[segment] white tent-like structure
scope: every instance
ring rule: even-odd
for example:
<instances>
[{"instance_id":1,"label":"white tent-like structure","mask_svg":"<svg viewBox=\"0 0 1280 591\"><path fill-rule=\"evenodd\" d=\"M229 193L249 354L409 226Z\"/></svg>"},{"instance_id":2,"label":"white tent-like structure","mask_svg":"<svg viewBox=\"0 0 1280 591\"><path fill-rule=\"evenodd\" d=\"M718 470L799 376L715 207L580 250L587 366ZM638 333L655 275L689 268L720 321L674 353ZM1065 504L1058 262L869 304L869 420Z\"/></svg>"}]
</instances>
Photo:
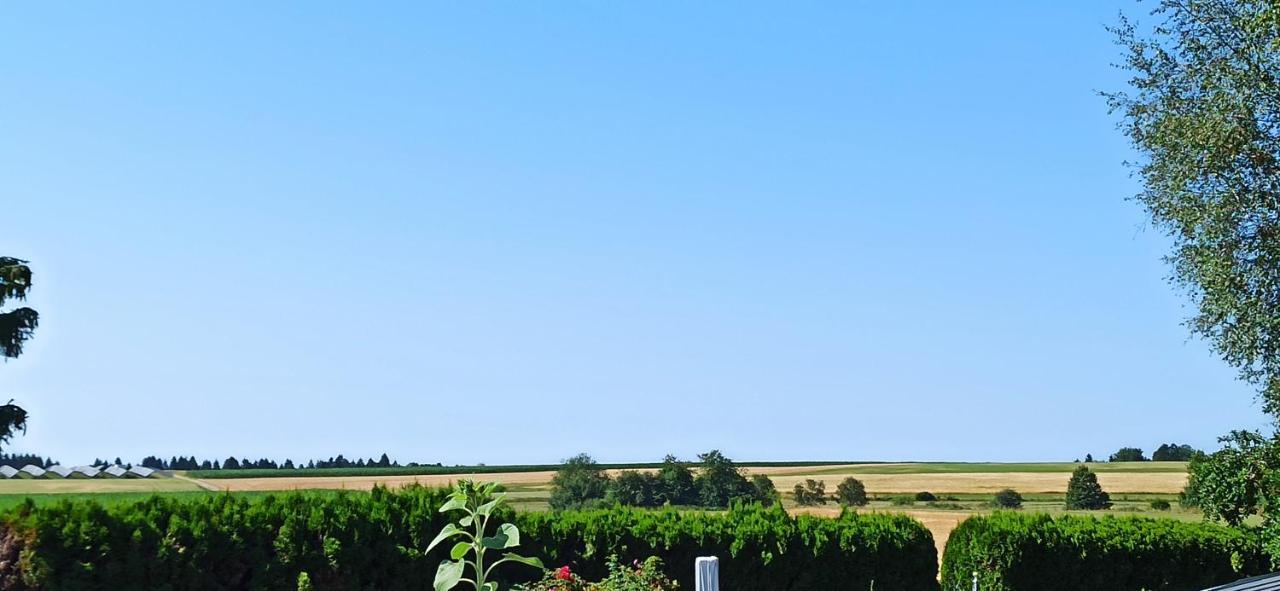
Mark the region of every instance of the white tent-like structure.
<instances>
[{"instance_id":1,"label":"white tent-like structure","mask_svg":"<svg viewBox=\"0 0 1280 591\"><path fill-rule=\"evenodd\" d=\"M53 465L46 469L44 472L45 477L52 478L69 478L72 474L72 469L61 465Z\"/></svg>"},{"instance_id":2,"label":"white tent-like structure","mask_svg":"<svg viewBox=\"0 0 1280 591\"><path fill-rule=\"evenodd\" d=\"M156 475L156 471L153 469L140 466L134 466L128 470L128 473L139 478L148 478Z\"/></svg>"},{"instance_id":3,"label":"white tent-like structure","mask_svg":"<svg viewBox=\"0 0 1280 591\"><path fill-rule=\"evenodd\" d=\"M127 477L129 471L120 465L111 465L101 469L100 477L121 478Z\"/></svg>"},{"instance_id":4,"label":"white tent-like structure","mask_svg":"<svg viewBox=\"0 0 1280 591\"><path fill-rule=\"evenodd\" d=\"M77 466L71 468L71 473L68 477L77 478L94 478L98 477L101 471L97 468L90 466Z\"/></svg>"},{"instance_id":5,"label":"white tent-like structure","mask_svg":"<svg viewBox=\"0 0 1280 591\"><path fill-rule=\"evenodd\" d=\"M10 466L5 465L0 467L0 477L7 479L13 478L19 474L18 470Z\"/></svg>"},{"instance_id":6,"label":"white tent-like structure","mask_svg":"<svg viewBox=\"0 0 1280 591\"><path fill-rule=\"evenodd\" d=\"M47 471L40 467L32 465L26 465L19 469L19 473L17 476L24 478L37 478L44 477Z\"/></svg>"}]
</instances>

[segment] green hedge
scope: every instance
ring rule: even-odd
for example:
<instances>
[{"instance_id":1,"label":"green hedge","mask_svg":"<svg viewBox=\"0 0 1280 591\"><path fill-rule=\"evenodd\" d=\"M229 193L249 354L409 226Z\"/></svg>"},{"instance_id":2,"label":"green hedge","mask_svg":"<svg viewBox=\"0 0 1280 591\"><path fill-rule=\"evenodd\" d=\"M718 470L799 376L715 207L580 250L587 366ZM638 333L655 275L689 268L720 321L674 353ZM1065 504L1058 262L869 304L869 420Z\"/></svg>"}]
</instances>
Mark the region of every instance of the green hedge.
<instances>
[{"instance_id":1,"label":"green hedge","mask_svg":"<svg viewBox=\"0 0 1280 591\"><path fill-rule=\"evenodd\" d=\"M1111 517L1098 518L1067 515L1054 518L1048 515L999 512L967 519L953 531L945 549L942 571L942 588L948 591L969 591L974 570L978 572L981 591L1188 591L1202 589L1252 575L1269 572L1256 535L1208 523L1192 523L1166 519Z\"/></svg>"},{"instance_id":2,"label":"green hedge","mask_svg":"<svg viewBox=\"0 0 1280 591\"><path fill-rule=\"evenodd\" d=\"M0 538L0 590L295 590L299 574L305 571L315 590L428 590L447 544L425 556L420 552L446 521L435 509L445 500L441 490L411 487L394 492L376 488L371 494L284 494L248 499L227 494L181 500L162 497L106 507L91 501L69 501L38 507L28 503L8 514ZM877 589L936 591L936 553L928 530L906 517L845 515L838 519L787 516L782 510L747 507L721 514L626 509L510 515L523 529L523 553L538 554L551 566L567 564L586 575L599 575L609 552L617 552L624 561L658 554L684 589L692 589L693 557L708 554L721 556L724 587L736 591L844 589L865 591L873 578ZM508 573L532 577L538 573L512 568Z\"/></svg>"},{"instance_id":3,"label":"green hedge","mask_svg":"<svg viewBox=\"0 0 1280 591\"><path fill-rule=\"evenodd\" d=\"M867 591L875 581L874 589L901 591L935 591L937 587L937 554L931 533L919 522L904 516L846 513L836 519L807 516L790 517L780 507L762 508L757 506L718 515L693 512L622 509L522 515L520 529L538 543L539 553L549 565L567 564L589 578L600 578L605 572L604 560L611 551L627 562L654 554L663 558L669 576L679 581L683 589L693 589L692 566L697 556L714 555L720 558L721 588L739 591L832 590Z\"/></svg>"}]
</instances>

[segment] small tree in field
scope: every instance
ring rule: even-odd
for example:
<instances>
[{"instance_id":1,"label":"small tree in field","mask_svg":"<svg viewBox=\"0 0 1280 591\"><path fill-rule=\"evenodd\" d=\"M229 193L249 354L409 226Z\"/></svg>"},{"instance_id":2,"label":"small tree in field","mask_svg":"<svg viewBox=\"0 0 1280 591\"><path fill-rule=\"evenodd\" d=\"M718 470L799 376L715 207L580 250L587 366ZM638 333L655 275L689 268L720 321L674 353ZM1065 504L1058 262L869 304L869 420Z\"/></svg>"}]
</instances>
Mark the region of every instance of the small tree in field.
<instances>
[{"instance_id":1,"label":"small tree in field","mask_svg":"<svg viewBox=\"0 0 1280 591\"><path fill-rule=\"evenodd\" d=\"M1007 509L1019 509L1022 507L1023 499L1021 495L1012 489L1003 489L994 495L993 504L995 507Z\"/></svg>"},{"instance_id":2,"label":"small tree in field","mask_svg":"<svg viewBox=\"0 0 1280 591\"><path fill-rule=\"evenodd\" d=\"M1125 447L1110 455L1109 462L1136 462L1149 461L1141 448Z\"/></svg>"},{"instance_id":3,"label":"small tree in field","mask_svg":"<svg viewBox=\"0 0 1280 591\"><path fill-rule=\"evenodd\" d=\"M579 507L603 499L608 491L610 481L608 476L592 457L584 453L565 460L552 480L552 491L549 501L551 508L558 510Z\"/></svg>"},{"instance_id":4,"label":"small tree in field","mask_svg":"<svg viewBox=\"0 0 1280 591\"><path fill-rule=\"evenodd\" d=\"M657 481L655 495L657 504L668 503L675 505L694 505L698 503L698 491L695 485L695 477L686 463L680 461L673 455L664 456L663 464L657 473Z\"/></svg>"},{"instance_id":5,"label":"small tree in field","mask_svg":"<svg viewBox=\"0 0 1280 591\"><path fill-rule=\"evenodd\" d=\"M837 486L836 497L840 504L850 506L865 506L868 502L868 500L865 487L861 481L851 477L847 477Z\"/></svg>"},{"instance_id":6,"label":"small tree in field","mask_svg":"<svg viewBox=\"0 0 1280 591\"><path fill-rule=\"evenodd\" d=\"M772 480L766 474L753 474L750 479L754 492L754 500L765 506L771 506L779 499L779 494Z\"/></svg>"},{"instance_id":7,"label":"small tree in field","mask_svg":"<svg viewBox=\"0 0 1280 591\"><path fill-rule=\"evenodd\" d=\"M1102 489L1097 480L1097 476L1085 466L1081 465L1074 471L1068 484L1066 498L1066 508L1070 510L1089 510L1106 509L1112 506L1108 494Z\"/></svg>"},{"instance_id":8,"label":"small tree in field","mask_svg":"<svg viewBox=\"0 0 1280 591\"><path fill-rule=\"evenodd\" d=\"M825 493L825 482L819 481L812 479L806 479L804 483L797 483L794 488L793 493L797 504L802 506L825 505L828 499Z\"/></svg>"}]
</instances>

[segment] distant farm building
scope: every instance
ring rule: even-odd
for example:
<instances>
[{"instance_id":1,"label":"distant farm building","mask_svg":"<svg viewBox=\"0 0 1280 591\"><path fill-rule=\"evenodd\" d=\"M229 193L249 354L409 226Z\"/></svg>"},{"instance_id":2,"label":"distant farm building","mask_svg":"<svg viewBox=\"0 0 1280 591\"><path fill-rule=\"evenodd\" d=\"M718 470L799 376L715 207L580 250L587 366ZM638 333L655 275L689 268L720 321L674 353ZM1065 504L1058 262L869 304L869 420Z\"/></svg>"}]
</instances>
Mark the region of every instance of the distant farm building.
<instances>
[{"instance_id":1,"label":"distant farm building","mask_svg":"<svg viewBox=\"0 0 1280 591\"><path fill-rule=\"evenodd\" d=\"M29 478L55 479L60 478L149 478L162 475L155 470L139 466L129 468L119 465L110 465L100 468L89 466L81 466L69 467L58 465L51 466L47 469L32 465L26 465L19 469L15 469L9 466L0 466L0 479Z\"/></svg>"}]
</instances>

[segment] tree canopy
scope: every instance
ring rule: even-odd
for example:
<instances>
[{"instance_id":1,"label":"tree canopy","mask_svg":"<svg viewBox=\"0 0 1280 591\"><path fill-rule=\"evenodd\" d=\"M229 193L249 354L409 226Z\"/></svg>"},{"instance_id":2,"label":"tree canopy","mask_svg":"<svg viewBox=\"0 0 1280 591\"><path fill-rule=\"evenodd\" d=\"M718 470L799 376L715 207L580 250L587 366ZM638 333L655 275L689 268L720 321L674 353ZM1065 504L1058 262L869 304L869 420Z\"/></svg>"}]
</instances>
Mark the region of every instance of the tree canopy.
<instances>
[{"instance_id":1,"label":"tree canopy","mask_svg":"<svg viewBox=\"0 0 1280 591\"><path fill-rule=\"evenodd\" d=\"M1145 30L1126 19L1113 29L1127 54L1122 67L1131 72L1130 90L1107 95L1111 109L1123 115L1121 126L1143 158L1134 163L1144 185L1136 198L1145 207L1155 225L1173 238L1171 281L1186 290L1197 310L1187 323L1194 334L1202 337L1249 382L1257 386L1266 411L1280 417L1280 4L1266 0L1162 1L1152 13L1159 23Z\"/></svg>"},{"instance_id":2,"label":"tree canopy","mask_svg":"<svg viewBox=\"0 0 1280 591\"><path fill-rule=\"evenodd\" d=\"M10 257L0 257L0 355L7 359L16 358L22 354L25 342L31 338L38 325L38 312L28 307L18 307L8 311L3 311L5 304L10 301L24 301L32 286L32 272L26 261ZM28 414L24 409L10 402L0 406L0 444L8 443L19 431L25 431Z\"/></svg>"}]
</instances>

